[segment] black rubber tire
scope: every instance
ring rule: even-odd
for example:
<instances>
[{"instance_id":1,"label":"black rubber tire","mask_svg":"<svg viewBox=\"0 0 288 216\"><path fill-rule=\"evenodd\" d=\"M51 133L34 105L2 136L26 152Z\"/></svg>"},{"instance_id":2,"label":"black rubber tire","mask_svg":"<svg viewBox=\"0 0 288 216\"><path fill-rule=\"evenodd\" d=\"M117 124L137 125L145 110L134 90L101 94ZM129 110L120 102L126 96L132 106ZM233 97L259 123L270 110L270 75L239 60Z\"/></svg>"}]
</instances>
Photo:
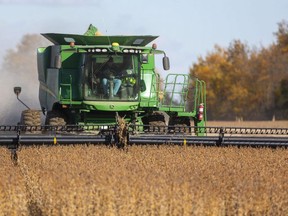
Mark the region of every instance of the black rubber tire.
<instances>
[{"instance_id":1,"label":"black rubber tire","mask_svg":"<svg viewBox=\"0 0 288 216\"><path fill-rule=\"evenodd\" d=\"M166 117L165 119L164 113L157 111L155 111L150 115L143 117L142 120L144 125L149 125L149 127L145 126L144 129L144 130L148 130L150 132L165 132L166 128L166 126L168 126L166 122L167 122Z\"/></svg>"},{"instance_id":2,"label":"black rubber tire","mask_svg":"<svg viewBox=\"0 0 288 216\"><path fill-rule=\"evenodd\" d=\"M191 125L189 117L170 117L169 126L169 130L170 132L187 133L191 133L190 125L191 127Z\"/></svg>"},{"instance_id":3,"label":"black rubber tire","mask_svg":"<svg viewBox=\"0 0 288 216\"><path fill-rule=\"evenodd\" d=\"M20 124L28 126L40 126L41 124L41 111L39 110L24 110L21 115L21 117Z\"/></svg>"},{"instance_id":4,"label":"black rubber tire","mask_svg":"<svg viewBox=\"0 0 288 216\"><path fill-rule=\"evenodd\" d=\"M46 116L45 125L54 126L64 126L66 125L66 121L64 115L62 113L55 111L49 111Z\"/></svg>"}]
</instances>

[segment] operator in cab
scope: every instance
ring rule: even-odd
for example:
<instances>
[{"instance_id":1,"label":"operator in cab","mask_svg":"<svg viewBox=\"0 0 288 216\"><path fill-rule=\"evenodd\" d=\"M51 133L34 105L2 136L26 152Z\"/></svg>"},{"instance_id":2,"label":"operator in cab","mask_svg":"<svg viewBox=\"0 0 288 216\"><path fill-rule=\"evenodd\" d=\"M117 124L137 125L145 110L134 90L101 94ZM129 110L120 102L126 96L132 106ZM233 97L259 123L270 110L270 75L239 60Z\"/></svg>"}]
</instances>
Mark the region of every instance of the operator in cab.
<instances>
[{"instance_id":1,"label":"operator in cab","mask_svg":"<svg viewBox=\"0 0 288 216\"><path fill-rule=\"evenodd\" d=\"M102 71L102 81L101 81L103 89L104 95L104 97L115 97L117 94L120 88L122 82L121 80L122 74L120 68L117 67L116 64L113 63L113 58L111 57L106 63ZM110 91L112 91L111 93L110 95Z\"/></svg>"}]
</instances>

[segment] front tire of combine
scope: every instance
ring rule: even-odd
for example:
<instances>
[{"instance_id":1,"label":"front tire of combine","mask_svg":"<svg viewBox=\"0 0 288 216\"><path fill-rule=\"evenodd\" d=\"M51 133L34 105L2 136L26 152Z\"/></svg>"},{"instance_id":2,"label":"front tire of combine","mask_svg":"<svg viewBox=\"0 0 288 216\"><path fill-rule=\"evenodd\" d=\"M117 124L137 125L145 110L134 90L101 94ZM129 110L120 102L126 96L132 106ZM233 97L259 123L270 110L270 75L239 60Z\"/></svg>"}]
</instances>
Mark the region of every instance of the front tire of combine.
<instances>
[{"instance_id":1,"label":"front tire of combine","mask_svg":"<svg viewBox=\"0 0 288 216\"><path fill-rule=\"evenodd\" d=\"M145 126L144 127L144 131L153 132L160 132L162 133L166 131L167 124L169 117L166 113L160 111L156 111L149 115L142 118L142 121Z\"/></svg>"},{"instance_id":2,"label":"front tire of combine","mask_svg":"<svg viewBox=\"0 0 288 216\"><path fill-rule=\"evenodd\" d=\"M169 131L172 133L191 133L191 125L190 118L188 117L183 117L173 116L175 117L170 117L169 126Z\"/></svg>"},{"instance_id":3,"label":"front tire of combine","mask_svg":"<svg viewBox=\"0 0 288 216\"><path fill-rule=\"evenodd\" d=\"M56 127L61 126L65 126L66 124L65 118L63 114L57 111L49 111L46 116L45 125L50 126L54 126ZM60 128L55 128L58 129Z\"/></svg>"}]
</instances>

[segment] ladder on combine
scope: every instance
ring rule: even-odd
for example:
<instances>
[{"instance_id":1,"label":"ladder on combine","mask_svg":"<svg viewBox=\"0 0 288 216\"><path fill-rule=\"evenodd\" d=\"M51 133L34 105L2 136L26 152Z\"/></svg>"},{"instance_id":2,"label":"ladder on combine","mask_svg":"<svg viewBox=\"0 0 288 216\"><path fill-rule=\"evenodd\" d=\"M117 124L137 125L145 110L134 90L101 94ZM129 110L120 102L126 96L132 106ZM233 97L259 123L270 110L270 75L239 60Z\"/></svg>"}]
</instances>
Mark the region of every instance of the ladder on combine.
<instances>
[{"instance_id":1,"label":"ladder on combine","mask_svg":"<svg viewBox=\"0 0 288 216\"><path fill-rule=\"evenodd\" d=\"M184 74L170 74L166 77L165 84L163 94L163 99L159 105L160 109L164 111L171 111L182 112L182 113L186 112L190 114L195 117L197 113L200 104L206 105L206 87L205 82L195 77L191 77L190 75ZM206 121L206 109L204 109L203 117Z\"/></svg>"},{"instance_id":2,"label":"ladder on combine","mask_svg":"<svg viewBox=\"0 0 288 216\"><path fill-rule=\"evenodd\" d=\"M163 95L164 94L163 100L160 106L166 110L173 111L180 111L184 112L187 105L188 93L190 76L183 74L170 74L166 77L164 89Z\"/></svg>"}]
</instances>

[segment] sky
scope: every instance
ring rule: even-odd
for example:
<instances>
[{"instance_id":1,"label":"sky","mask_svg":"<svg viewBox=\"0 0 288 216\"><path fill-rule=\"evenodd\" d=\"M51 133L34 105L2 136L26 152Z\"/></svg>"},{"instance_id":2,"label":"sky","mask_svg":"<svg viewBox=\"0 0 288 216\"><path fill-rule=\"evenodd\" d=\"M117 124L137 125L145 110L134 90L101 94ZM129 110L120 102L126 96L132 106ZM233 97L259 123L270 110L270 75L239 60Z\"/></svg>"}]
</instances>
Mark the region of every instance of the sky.
<instances>
[{"instance_id":1,"label":"sky","mask_svg":"<svg viewBox=\"0 0 288 216\"><path fill-rule=\"evenodd\" d=\"M195 0L147 0L143 1L135 0L0 0L0 27L1 31L0 38L1 45L0 52L0 89L4 106L0 106L0 124L15 124L20 119L21 111L26 108L19 104L13 92L13 86L22 86L21 99L33 109L39 109L37 72L31 72L30 76L19 77L16 73L4 71L3 59L9 50L15 50L25 34L58 33L84 34L90 24L95 25L105 35L153 35L160 36L154 42L158 45L158 49L164 50L166 54L170 59L170 73L187 73L200 56L205 58L208 52L212 52L216 44L226 49L233 40L239 40L251 47L267 47L276 41L274 34L278 29L278 23L284 20L288 21L288 0L282 0ZM161 57L156 58L157 70L163 78L168 72L162 69ZM35 60L27 63L35 64Z\"/></svg>"},{"instance_id":2,"label":"sky","mask_svg":"<svg viewBox=\"0 0 288 216\"><path fill-rule=\"evenodd\" d=\"M188 73L190 67L197 62L197 57L204 56L214 49L214 45L217 44L223 47L228 47L233 40L238 39L252 47L267 46L275 42L276 37L272 34L278 30L277 24L283 20L288 21L288 0L282 0L210 0L179 0L175 1L167 0L148 0L142 1L130 0L18 0L0 0L0 26L1 30L0 39L2 43L0 51L0 64L8 49L14 49L20 43L22 36L28 33L64 33L83 34L91 23L95 25L104 35L156 35L160 36L156 41L158 48L165 51L170 60L171 67L170 72L181 73Z\"/></svg>"}]
</instances>

